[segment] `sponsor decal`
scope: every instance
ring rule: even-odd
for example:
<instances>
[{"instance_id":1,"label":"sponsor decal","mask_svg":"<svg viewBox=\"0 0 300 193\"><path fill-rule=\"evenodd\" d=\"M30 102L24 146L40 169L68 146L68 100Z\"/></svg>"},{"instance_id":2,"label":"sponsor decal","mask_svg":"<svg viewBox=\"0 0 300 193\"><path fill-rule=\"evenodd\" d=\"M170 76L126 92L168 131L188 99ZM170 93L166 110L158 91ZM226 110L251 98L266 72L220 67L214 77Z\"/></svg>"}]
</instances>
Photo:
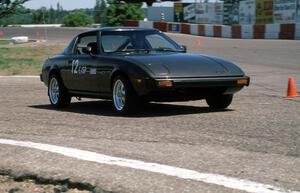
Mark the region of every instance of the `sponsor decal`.
<instances>
[{"instance_id":1,"label":"sponsor decal","mask_svg":"<svg viewBox=\"0 0 300 193\"><path fill-rule=\"evenodd\" d=\"M245 1L240 1L239 12L239 23L242 24L254 24L255 22L255 15L256 17L255 10L255 0L247 0Z\"/></svg>"},{"instance_id":2,"label":"sponsor decal","mask_svg":"<svg viewBox=\"0 0 300 193\"><path fill-rule=\"evenodd\" d=\"M72 74L85 74L87 70L86 66L84 65L80 65L78 58L77 60L73 60L72 63L72 68L71 70Z\"/></svg>"},{"instance_id":3,"label":"sponsor decal","mask_svg":"<svg viewBox=\"0 0 300 193\"><path fill-rule=\"evenodd\" d=\"M256 0L256 23L259 24L266 24L273 23L273 0Z\"/></svg>"},{"instance_id":4,"label":"sponsor decal","mask_svg":"<svg viewBox=\"0 0 300 193\"><path fill-rule=\"evenodd\" d=\"M202 23L209 24L207 23L218 24L222 24L223 18L223 3L221 2L211 3L213 2L209 2L205 3L175 3L174 6L174 21L177 22L198 23Z\"/></svg>"},{"instance_id":5,"label":"sponsor decal","mask_svg":"<svg viewBox=\"0 0 300 193\"><path fill-rule=\"evenodd\" d=\"M296 12L297 4L297 0L274 0L274 23L294 23L296 19Z\"/></svg>"},{"instance_id":6,"label":"sponsor decal","mask_svg":"<svg viewBox=\"0 0 300 193\"><path fill-rule=\"evenodd\" d=\"M224 0L224 4L223 9L224 9L223 14L223 24L228 25L234 24L238 24L239 22L239 0Z\"/></svg>"}]
</instances>

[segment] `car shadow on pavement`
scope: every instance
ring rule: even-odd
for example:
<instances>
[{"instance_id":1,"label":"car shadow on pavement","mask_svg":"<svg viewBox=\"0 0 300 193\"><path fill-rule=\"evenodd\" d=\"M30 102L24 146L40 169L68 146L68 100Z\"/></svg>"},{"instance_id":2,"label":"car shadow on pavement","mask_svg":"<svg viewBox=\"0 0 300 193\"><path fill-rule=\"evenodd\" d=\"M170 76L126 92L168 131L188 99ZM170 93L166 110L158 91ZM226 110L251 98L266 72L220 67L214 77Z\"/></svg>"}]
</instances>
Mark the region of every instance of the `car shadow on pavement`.
<instances>
[{"instance_id":1,"label":"car shadow on pavement","mask_svg":"<svg viewBox=\"0 0 300 193\"><path fill-rule=\"evenodd\" d=\"M148 117L171 116L178 115L195 114L209 113L220 112L225 112L234 111L230 109L218 110L211 109L207 107L183 105L160 103L150 103L142 106L135 112L128 115L121 115L127 117ZM104 116L120 116L113 110L112 101L88 101L86 102L72 102L70 106L66 108L61 109L57 109L53 108L50 104L34 105L28 107L49 110L71 112L83 114L90 114Z\"/></svg>"}]
</instances>

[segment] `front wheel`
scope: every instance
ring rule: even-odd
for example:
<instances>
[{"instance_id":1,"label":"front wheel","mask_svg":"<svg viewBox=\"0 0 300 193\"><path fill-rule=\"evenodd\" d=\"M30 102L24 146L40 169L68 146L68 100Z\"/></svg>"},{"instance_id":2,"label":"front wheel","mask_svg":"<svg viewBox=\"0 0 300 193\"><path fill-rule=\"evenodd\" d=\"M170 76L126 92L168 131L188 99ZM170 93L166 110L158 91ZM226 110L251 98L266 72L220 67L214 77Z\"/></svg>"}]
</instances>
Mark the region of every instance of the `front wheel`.
<instances>
[{"instance_id":1,"label":"front wheel","mask_svg":"<svg viewBox=\"0 0 300 193\"><path fill-rule=\"evenodd\" d=\"M138 98L134 90L133 89L131 84L129 80L126 78L122 76L118 76L114 79L113 84L113 98L112 96L113 104L114 108L117 113L122 114L127 114L134 111L137 108L139 99Z\"/></svg>"},{"instance_id":2,"label":"front wheel","mask_svg":"<svg viewBox=\"0 0 300 193\"><path fill-rule=\"evenodd\" d=\"M206 101L210 108L217 109L224 109L228 107L231 103L233 98L233 94L230 94L226 95L218 95L210 96L206 98Z\"/></svg>"},{"instance_id":3,"label":"front wheel","mask_svg":"<svg viewBox=\"0 0 300 193\"><path fill-rule=\"evenodd\" d=\"M67 107L70 104L71 98L63 84L59 76L55 74L52 74L49 79L48 92L48 94L51 105L57 108Z\"/></svg>"}]
</instances>

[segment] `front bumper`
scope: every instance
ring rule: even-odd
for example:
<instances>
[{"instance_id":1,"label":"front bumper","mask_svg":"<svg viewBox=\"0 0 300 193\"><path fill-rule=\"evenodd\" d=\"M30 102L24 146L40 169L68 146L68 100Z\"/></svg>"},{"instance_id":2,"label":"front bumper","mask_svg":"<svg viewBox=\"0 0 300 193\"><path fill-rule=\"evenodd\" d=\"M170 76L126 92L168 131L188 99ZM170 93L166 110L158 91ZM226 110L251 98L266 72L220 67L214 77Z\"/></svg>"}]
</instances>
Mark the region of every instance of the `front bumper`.
<instances>
[{"instance_id":1,"label":"front bumper","mask_svg":"<svg viewBox=\"0 0 300 193\"><path fill-rule=\"evenodd\" d=\"M247 76L242 76L238 77L224 77L202 78L180 78L158 79L151 79L145 80L145 84L141 87L137 88L137 93L141 96L157 101L167 101L190 100L194 100L203 99L210 95L221 94L233 94L239 91L245 86L249 86L250 82L250 78Z\"/></svg>"},{"instance_id":2,"label":"front bumper","mask_svg":"<svg viewBox=\"0 0 300 193\"><path fill-rule=\"evenodd\" d=\"M249 86L250 82L250 77L246 76L242 76L244 77L223 77L203 78L185 78L165 79L156 79L156 82L162 81L166 81L167 80L173 82L172 86L170 86L175 88L186 87L224 87Z\"/></svg>"}]
</instances>

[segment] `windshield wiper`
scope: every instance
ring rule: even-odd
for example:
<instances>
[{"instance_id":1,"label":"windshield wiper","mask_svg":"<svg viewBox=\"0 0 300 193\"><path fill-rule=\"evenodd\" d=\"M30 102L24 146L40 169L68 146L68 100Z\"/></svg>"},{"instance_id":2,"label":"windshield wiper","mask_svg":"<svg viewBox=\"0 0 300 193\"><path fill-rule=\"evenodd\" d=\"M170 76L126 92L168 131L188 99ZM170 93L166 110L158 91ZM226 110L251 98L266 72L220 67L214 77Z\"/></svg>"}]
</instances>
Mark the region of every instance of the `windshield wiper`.
<instances>
[{"instance_id":1,"label":"windshield wiper","mask_svg":"<svg viewBox=\"0 0 300 193\"><path fill-rule=\"evenodd\" d=\"M155 48L151 50L154 51L164 51L175 52L179 52L182 50L175 50L171 48L166 48L160 47L162 48Z\"/></svg>"},{"instance_id":2,"label":"windshield wiper","mask_svg":"<svg viewBox=\"0 0 300 193\"><path fill-rule=\"evenodd\" d=\"M120 53L121 51L121 53L126 52L124 53L128 52L126 53L131 52L147 52L148 53L152 50L148 49L126 49L122 50L118 50L114 52L116 53Z\"/></svg>"},{"instance_id":3,"label":"windshield wiper","mask_svg":"<svg viewBox=\"0 0 300 193\"><path fill-rule=\"evenodd\" d=\"M163 51L170 52L183 52L180 50L175 50L171 48L167 48L161 47L160 48L148 49L130 49L118 50L113 53L124 53L139 52L144 52L148 53L152 51L157 51L161 52L159 51L165 52Z\"/></svg>"}]
</instances>

